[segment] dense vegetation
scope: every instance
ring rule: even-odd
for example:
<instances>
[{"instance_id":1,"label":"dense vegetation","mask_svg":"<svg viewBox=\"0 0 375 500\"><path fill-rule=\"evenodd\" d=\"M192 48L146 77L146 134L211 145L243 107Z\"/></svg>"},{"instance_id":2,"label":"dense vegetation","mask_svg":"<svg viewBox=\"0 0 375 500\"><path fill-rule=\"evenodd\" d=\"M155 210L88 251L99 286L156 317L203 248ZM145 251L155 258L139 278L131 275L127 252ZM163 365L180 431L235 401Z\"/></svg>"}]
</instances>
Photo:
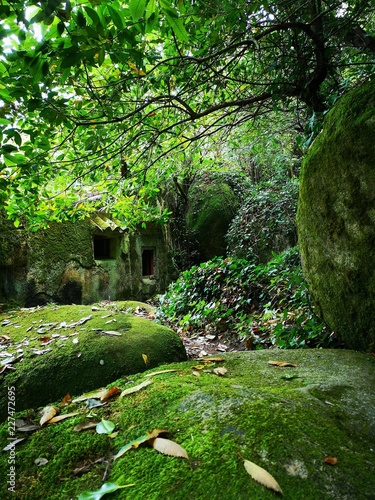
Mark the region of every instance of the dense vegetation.
<instances>
[{"instance_id":1,"label":"dense vegetation","mask_svg":"<svg viewBox=\"0 0 375 500\"><path fill-rule=\"evenodd\" d=\"M183 272L179 279L171 285L168 291L161 299L161 305L158 310L158 318L187 335L198 334L213 336L224 335L238 336L245 341L248 348L260 348L275 346L286 348L309 347L331 347L338 344L334 336L314 312L311 305L308 290L302 274L298 249L294 248L274 257L269 263L257 265L244 259L219 257Z\"/></svg>"},{"instance_id":2,"label":"dense vegetation","mask_svg":"<svg viewBox=\"0 0 375 500\"><path fill-rule=\"evenodd\" d=\"M302 150L314 137L324 114L344 91L372 74L374 67L373 9L367 0L343 3L330 0L222 1L173 2L169 0L92 1L28 0L4 0L0 6L0 70L3 78L0 87L0 130L1 148L0 199L16 225L24 224L27 215L30 227L37 228L51 220L82 217L99 208L111 211L130 226L150 220L165 221L169 211L163 202L165 184L176 175L178 184L191 174L191 163L185 161L187 146L194 146L193 168L221 163L231 167L242 164L254 181L259 180L251 162L256 155L253 146L255 137L265 134L270 138L289 128L294 148ZM262 150L263 166L273 170L275 161L263 161L270 151Z\"/></svg>"}]
</instances>

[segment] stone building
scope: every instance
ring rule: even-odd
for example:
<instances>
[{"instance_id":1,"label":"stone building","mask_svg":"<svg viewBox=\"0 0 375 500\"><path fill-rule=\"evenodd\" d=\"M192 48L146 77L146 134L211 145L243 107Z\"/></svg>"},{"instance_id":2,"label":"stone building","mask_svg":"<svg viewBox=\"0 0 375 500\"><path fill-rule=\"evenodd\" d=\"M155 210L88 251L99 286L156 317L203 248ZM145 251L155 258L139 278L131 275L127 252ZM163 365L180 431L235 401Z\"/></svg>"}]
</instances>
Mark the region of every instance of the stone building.
<instances>
[{"instance_id":1,"label":"stone building","mask_svg":"<svg viewBox=\"0 0 375 500\"><path fill-rule=\"evenodd\" d=\"M81 221L51 224L50 228L32 233L15 227L8 221L0 221L0 303L15 302L26 307L44 304L48 302L86 304L97 302L101 300L118 300L129 299L144 300L155 294L163 293L171 281L176 277L168 242L167 229L159 225L151 224L132 232L121 226L120 222L110 218L101 212L88 219Z\"/></svg>"}]
</instances>

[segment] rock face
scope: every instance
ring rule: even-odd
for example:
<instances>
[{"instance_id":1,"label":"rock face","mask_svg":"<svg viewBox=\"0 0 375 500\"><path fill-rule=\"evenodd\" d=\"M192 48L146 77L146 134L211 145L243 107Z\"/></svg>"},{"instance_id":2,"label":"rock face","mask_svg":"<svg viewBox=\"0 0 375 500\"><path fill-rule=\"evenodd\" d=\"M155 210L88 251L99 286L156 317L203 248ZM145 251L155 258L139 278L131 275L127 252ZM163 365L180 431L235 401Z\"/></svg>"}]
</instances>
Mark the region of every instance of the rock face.
<instances>
[{"instance_id":1,"label":"rock face","mask_svg":"<svg viewBox=\"0 0 375 500\"><path fill-rule=\"evenodd\" d=\"M186 359L186 351L177 334L170 330L147 319L126 314L122 311L99 308L93 312L89 306L50 306L45 308L36 308L10 320L9 326L5 325L0 328L1 333L13 339L16 326L18 337L23 340L10 342L6 349L16 357L18 348L24 351L24 359L14 364L15 370L6 370L1 380L0 415L2 419L7 408L6 401L7 387L14 386L17 392L16 409L20 410L37 406L44 406L50 401L58 400L68 393L75 394L100 388L121 376L140 372L167 362L182 361ZM130 303L130 310L135 303Z\"/></svg>"},{"instance_id":2,"label":"rock face","mask_svg":"<svg viewBox=\"0 0 375 500\"><path fill-rule=\"evenodd\" d=\"M323 131L314 142L303 165L300 182L300 198L297 217L300 248L304 272L314 299L324 319L331 328L339 334L347 347L362 350L375 348L375 324L374 320L375 300L375 103L375 79L351 91L340 100L326 118Z\"/></svg>"},{"instance_id":3,"label":"rock face","mask_svg":"<svg viewBox=\"0 0 375 500\"><path fill-rule=\"evenodd\" d=\"M130 500L209 500L273 500L276 494L251 478L244 468L243 458L253 462L274 476L287 500L362 500L374 498L375 484L375 414L373 410L375 403L375 359L362 353L342 350L305 350L273 350L233 353L222 356L223 360L210 365L202 365L198 360L159 367L151 372L169 369L176 370L152 376L153 383L140 391L110 402L105 407L89 410L84 403L75 403L61 409L61 413L79 412L77 416L57 424L45 425L17 446L17 489L14 498L21 499L47 498L53 500L76 498L86 490L95 491L101 487L105 469L107 481L132 486L115 493L116 498ZM110 460L120 449L153 429L167 429L171 440L182 446L189 455L189 460L162 455L145 444L128 451L114 461ZM93 430L74 432L75 425L103 419L116 423L116 437L110 438ZM133 387L151 377L133 376L112 382L122 389ZM9 423L5 422L1 428L2 448L8 444ZM4 452L0 455L0 470L9 470L8 454ZM26 413L32 422L40 422L40 413L30 411ZM0 498L8 498L6 481L0 484ZM284 361L296 366L281 367L273 365L268 361ZM228 370L220 377L212 371L217 365ZM41 456L49 462L39 468L34 461ZM329 456L337 458L336 466L326 462ZM16 437L25 437L25 433L18 432ZM197 371L196 364L206 367Z\"/></svg>"}]
</instances>

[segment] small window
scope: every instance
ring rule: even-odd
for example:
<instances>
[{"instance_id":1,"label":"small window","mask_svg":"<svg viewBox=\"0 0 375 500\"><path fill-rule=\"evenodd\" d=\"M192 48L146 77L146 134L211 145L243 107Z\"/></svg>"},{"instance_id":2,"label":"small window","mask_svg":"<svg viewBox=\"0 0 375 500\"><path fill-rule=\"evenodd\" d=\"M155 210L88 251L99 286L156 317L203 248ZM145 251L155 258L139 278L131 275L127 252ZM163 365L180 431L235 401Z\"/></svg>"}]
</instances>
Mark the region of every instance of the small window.
<instances>
[{"instance_id":1,"label":"small window","mask_svg":"<svg viewBox=\"0 0 375 500\"><path fill-rule=\"evenodd\" d=\"M154 250L152 249L144 249L142 252L142 275L145 276L149 276L154 274Z\"/></svg>"},{"instance_id":2,"label":"small window","mask_svg":"<svg viewBox=\"0 0 375 500\"><path fill-rule=\"evenodd\" d=\"M115 259L115 243L114 239L99 235L95 235L93 240L94 256L94 260L98 260Z\"/></svg>"}]
</instances>

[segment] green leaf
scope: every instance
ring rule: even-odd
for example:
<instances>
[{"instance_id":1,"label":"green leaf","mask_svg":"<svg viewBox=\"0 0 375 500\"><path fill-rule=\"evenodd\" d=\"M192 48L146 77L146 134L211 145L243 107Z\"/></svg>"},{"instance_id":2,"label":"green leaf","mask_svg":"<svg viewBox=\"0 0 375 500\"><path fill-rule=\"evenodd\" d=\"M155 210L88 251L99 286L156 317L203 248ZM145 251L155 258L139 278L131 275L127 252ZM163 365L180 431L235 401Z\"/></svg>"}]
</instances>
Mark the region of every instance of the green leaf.
<instances>
[{"instance_id":1,"label":"green leaf","mask_svg":"<svg viewBox=\"0 0 375 500\"><path fill-rule=\"evenodd\" d=\"M145 17L147 21L153 14L157 13L156 12L156 0L149 0L148 4L147 5Z\"/></svg>"},{"instance_id":2,"label":"green leaf","mask_svg":"<svg viewBox=\"0 0 375 500\"><path fill-rule=\"evenodd\" d=\"M115 424L112 422L107 420L103 420L97 424L96 428L96 432L100 434L111 434L113 431L115 427Z\"/></svg>"},{"instance_id":3,"label":"green leaf","mask_svg":"<svg viewBox=\"0 0 375 500\"><path fill-rule=\"evenodd\" d=\"M163 12L165 16L168 23L173 30L177 38L181 41L189 42L188 41L188 35L184 26L180 18L176 17L175 17L177 13L173 8L173 10L169 9L170 8L166 9L163 8Z\"/></svg>"},{"instance_id":4,"label":"green leaf","mask_svg":"<svg viewBox=\"0 0 375 500\"><path fill-rule=\"evenodd\" d=\"M131 0L129 3L129 8L132 18L135 22L139 20L143 15L145 10L147 0Z\"/></svg>"},{"instance_id":5,"label":"green leaf","mask_svg":"<svg viewBox=\"0 0 375 500\"><path fill-rule=\"evenodd\" d=\"M110 16L115 26L120 30L124 28L123 20L119 12L109 5L108 4L107 8Z\"/></svg>"},{"instance_id":6,"label":"green leaf","mask_svg":"<svg viewBox=\"0 0 375 500\"><path fill-rule=\"evenodd\" d=\"M86 491L80 494L78 498L78 500L99 500L105 495L116 491L119 489L130 487L135 485L134 484L124 485L119 485L115 483L108 482L103 484L99 490L95 491Z\"/></svg>"}]
</instances>

